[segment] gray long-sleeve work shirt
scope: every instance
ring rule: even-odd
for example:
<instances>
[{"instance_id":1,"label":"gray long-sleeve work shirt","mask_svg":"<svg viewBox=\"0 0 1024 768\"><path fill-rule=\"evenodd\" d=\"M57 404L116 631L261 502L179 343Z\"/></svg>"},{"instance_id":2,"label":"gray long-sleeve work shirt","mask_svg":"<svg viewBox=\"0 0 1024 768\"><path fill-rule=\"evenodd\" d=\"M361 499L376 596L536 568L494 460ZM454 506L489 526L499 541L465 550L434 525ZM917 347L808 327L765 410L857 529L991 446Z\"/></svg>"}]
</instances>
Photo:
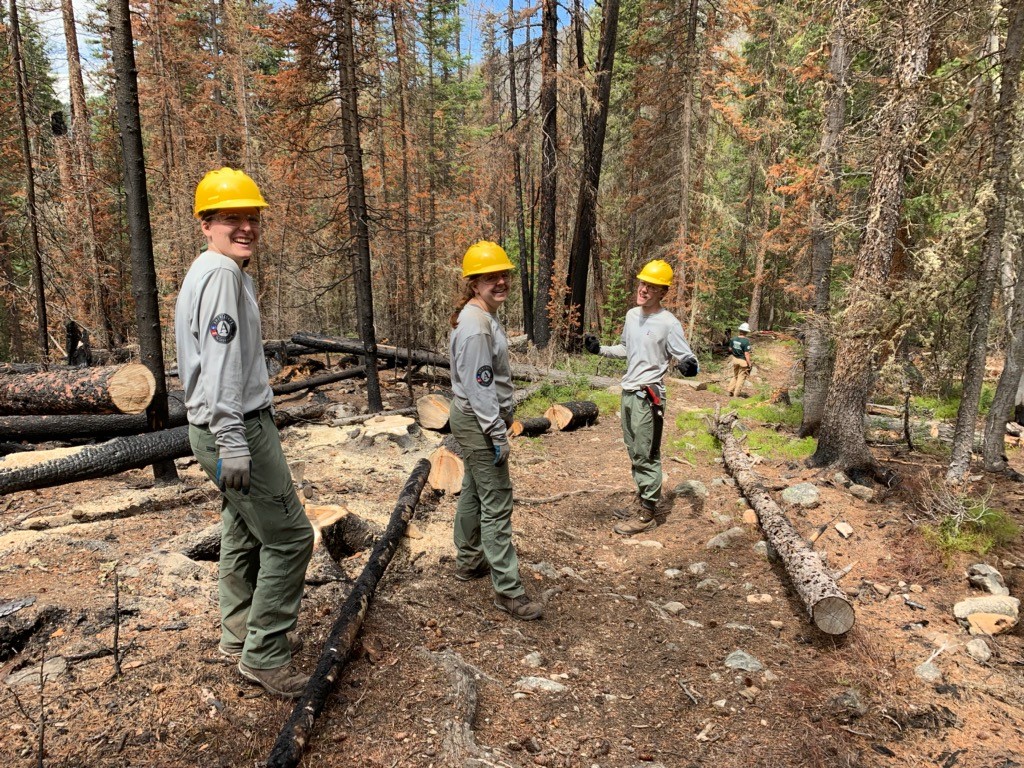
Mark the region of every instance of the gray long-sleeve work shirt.
<instances>
[{"instance_id":1,"label":"gray long-sleeve work shirt","mask_svg":"<svg viewBox=\"0 0 1024 768\"><path fill-rule=\"evenodd\" d=\"M681 324L671 312L663 308L649 315L645 315L641 307L634 307L627 312L619 345L602 345L599 353L604 356L627 359L627 369L622 380L623 391L636 391L646 386L661 385L672 359L683 359L694 355L685 338Z\"/></svg>"},{"instance_id":2,"label":"gray long-sleeve work shirt","mask_svg":"<svg viewBox=\"0 0 1024 768\"><path fill-rule=\"evenodd\" d=\"M507 440L507 429L504 418L512 413L514 388L512 382L506 337L496 317L473 304L467 304L460 312L457 326L451 333L450 350L452 389L455 397L453 404L465 414L475 414L484 434L499 442Z\"/></svg>"}]
</instances>

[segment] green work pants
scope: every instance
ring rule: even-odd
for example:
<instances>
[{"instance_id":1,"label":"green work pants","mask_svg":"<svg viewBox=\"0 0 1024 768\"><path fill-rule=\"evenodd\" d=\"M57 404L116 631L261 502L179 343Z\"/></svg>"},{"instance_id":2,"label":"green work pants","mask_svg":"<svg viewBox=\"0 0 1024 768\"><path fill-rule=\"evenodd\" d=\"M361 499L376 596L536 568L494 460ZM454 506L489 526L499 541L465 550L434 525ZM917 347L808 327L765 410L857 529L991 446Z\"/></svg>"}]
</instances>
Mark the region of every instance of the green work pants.
<instances>
[{"instance_id":1,"label":"green work pants","mask_svg":"<svg viewBox=\"0 0 1024 768\"><path fill-rule=\"evenodd\" d=\"M662 468L660 450L663 416L654 413L647 395L640 397L636 392L622 391L620 408L623 437L632 465L632 476L637 486L641 500L651 506L655 505L660 499L662 482ZM662 409L666 405L663 400Z\"/></svg>"},{"instance_id":2,"label":"green work pants","mask_svg":"<svg viewBox=\"0 0 1024 768\"><path fill-rule=\"evenodd\" d=\"M312 527L297 496L281 446L279 434L269 409L244 423L252 463L251 486L248 495L231 489L222 494L222 525L218 583L221 618L221 644L225 647L242 647L242 662L256 669L272 669L288 664L292 657L286 633L295 628L303 589L305 572L312 553L314 535ZM190 425L189 436L192 450L206 474L216 483L218 455L214 435L206 428Z\"/></svg>"},{"instance_id":3,"label":"green work pants","mask_svg":"<svg viewBox=\"0 0 1024 768\"><path fill-rule=\"evenodd\" d=\"M475 415L464 415L458 407L452 407L449 419L451 431L462 449L465 473L454 521L454 541L457 551L457 566L472 569L480 567L485 562L490 566L492 583L495 592L506 597L517 597L525 593L520 579L517 553L512 540L511 518L513 505L513 494L508 462L500 466L494 466L493 442L483 433Z\"/></svg>"}]
</instances>

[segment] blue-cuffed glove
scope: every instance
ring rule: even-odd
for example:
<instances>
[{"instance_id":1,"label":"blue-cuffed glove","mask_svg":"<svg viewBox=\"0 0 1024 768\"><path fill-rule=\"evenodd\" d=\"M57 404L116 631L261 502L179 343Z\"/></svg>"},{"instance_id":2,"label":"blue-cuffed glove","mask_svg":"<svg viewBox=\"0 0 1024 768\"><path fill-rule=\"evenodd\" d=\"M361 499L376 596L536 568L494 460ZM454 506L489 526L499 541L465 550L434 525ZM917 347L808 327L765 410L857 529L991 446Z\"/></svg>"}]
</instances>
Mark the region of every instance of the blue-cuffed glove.
<instances>
[{"instance_id":1,"label":"blue-cuffed glove","mask_svg":"<svg viewBox=\"0 0 1024 768\"><path fill-rule=\"evenodd\" d=\"M584 335L584 345L587 351L593 354L600 354L600 350L601 346L599 338L597 336L590 334Z\"/></svg>"},{"instance_id":2,"label":"blue-cuffed glove","mask_svg":"<svg viewBox=\"0 0 1024 768\"><path fill-rule=\"evenodd\" d=\"M247 455L238 457L218 459L216 478L218 486L222 492L230 488L247 495L250 489L251 475L251 457Z\"/></svg>"},{"instance_id":3,"label":"blue-cuffed glove","mask_svg":"<svg viewBox=\"0 0 1024 768\"><path fill-rule=\"evenodd\" d=\"M500 466L507 461L510 453L510 447L507 436L504 436L499 439L493 439L493 448L495 456L494 463L495 466Z\"/></svg>"},{"instance_id":4,"label":"blue-cuffed glove","mask_svg":"<svg viewBox=\"0 0 1024 768\"><path fill-rule=\"evenodd\" d=\"M678 363L677 368L683 377L693 377L699 374L699 364L697 358L693 356L688 357L683 359Z\"/></svg>"}]
</instances>

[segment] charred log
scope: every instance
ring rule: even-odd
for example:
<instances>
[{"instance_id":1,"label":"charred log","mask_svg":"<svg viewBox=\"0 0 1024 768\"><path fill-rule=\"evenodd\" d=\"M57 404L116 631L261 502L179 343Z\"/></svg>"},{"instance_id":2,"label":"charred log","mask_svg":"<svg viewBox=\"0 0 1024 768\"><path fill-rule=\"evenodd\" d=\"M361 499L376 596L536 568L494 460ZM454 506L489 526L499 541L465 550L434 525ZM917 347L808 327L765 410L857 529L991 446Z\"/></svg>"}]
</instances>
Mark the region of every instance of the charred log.
<instances>
[{"instance_id":1,"label":"charred log","mask_svg":"<svg viewBox=\"0 0 1024 768\"><path fill-rule=\"evenodd\" d=\"M549 431L551 427L551 421L545 417L527 417L529 418L518 419L514 421L509 429L510 434L514 436L536 437Z\"/></svg>"},{"instance_id":2,"label":"charred log","mask_svg":"<svg viewBox=\"0 0 1024 768\"><path fill-rule=\"evenodd\" d=\"M550 421L551 425L562 431L570 431L594 424L598 420L599 412L597 405L592 401L572 401L553 405L545 412L545 417Z\"/></svg>"},{"instance_id":3,"label":"charred log","mask_svg":"<svg viewBox=\"0 0 1024 768\"><path fill-rule=\"evenodd\" d=\"M343 606L324 645L324 649L302 696L296 703L291 715L279 735L267 761L268 768L285 768L297 766L309 741L318 716L323 710L349 657L376 588L400 543L403 534L418 502L428 475L429 463L421 459L414 468L401 492L384 534L378 539L361 574Z\"/></svg>"},{"instance_id":4,"label":"charred log","mask_svg":"<svg viewBox=\"0 0 1024 768\"><path fill-rule=\"evenodd\" d=\"M151 401L156 389L154 376L145 365L136 364L88 369L62 369L25 375L0 377L0 414L24 415L29 414L117 413L134 414L144 412Z\"/></svg>"}]
</instances>

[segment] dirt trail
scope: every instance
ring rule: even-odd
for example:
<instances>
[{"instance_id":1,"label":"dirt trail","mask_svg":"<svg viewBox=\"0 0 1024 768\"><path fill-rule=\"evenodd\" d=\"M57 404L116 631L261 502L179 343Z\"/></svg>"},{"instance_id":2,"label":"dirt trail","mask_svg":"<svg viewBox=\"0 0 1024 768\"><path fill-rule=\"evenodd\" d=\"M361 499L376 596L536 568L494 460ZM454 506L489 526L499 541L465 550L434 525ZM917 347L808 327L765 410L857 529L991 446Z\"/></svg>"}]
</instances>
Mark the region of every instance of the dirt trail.
<instances>
[{"instance_id":1,"label":"dirt trail","mask_svg":"<svg viewBox=\"0 0 1024 768\"><path fill-rule=\"evenodd\" d=\"M969 636L952 618L952 604L977 593L965 581L966 556L949 569L913 528L911 500L896 495L868 504L797 461L765 459L758 468L771 487L816 483L821 506L791 514L805 536L829 521L847 521L855 533L843 540L831 524L816 545L835 569L854 563L842 583L855 603L858 624L848 637L833 641L810 626L783 570L754 549L761 538L737 489L711 453L688 467L673 444L683 439L674 418L685 410L728 404L722 395L671 386L665 444L666 489L696 479L710 492L705 501L683 496L666 502L660 527L633 540L611 534L615 511L631 504L631 481L616 414L604 414L597 425L579 431L513 441L512 472L518 499L514 527L526 589L547 602L546 617L538 622L518 623L493 608L489 583L454 581L450 536L455 500L425 493L413 530L378 588L358 649L317 728L305 766L558 766L614 768L641 766L1016 766L1024 762L1024 663L1020 630L988 640L993 658L980 664L964 652ZM30 638L1 637L0 755L34 765L38 738L40 660L51 661L46 685L46 766L252 766L264 759L291 707L247 684L216 653L216 563L190 560L166 548L173 536L217 522L217 505L195 464L182 461L184 487L155 490L144 472L0 499L0 603L32 595L38 601L20 614L52 606L60 612ZM287 454L300 469L313 504L338 504L382 526L415 459L428 454L437 437L424 434L411 452L385 441L363 450L349 429L310 425L284 431ZM340 582L308 587L299 623L308 640L300 660L310 668L348 587ZM761 345L752 386L766 390L786 383L792 366L787 345ZM467 672L478 699L472 726L475 751L466 752L453 675ZM111 681L114 568L120 578L122 677ZM1015 595L1024 551L1019 544L985 559L1002 571ZM998 485L991 503L1020 515L1022 494L1015 486ZM909 477L929 467L928 457L884 455ZM725 549L707 549L709 539L735 526L742 530ZM915 668L931 658L943 679L929 684L915 675ZM737 650L752 656L748 671L729 669L724 662ZM356 553L343 565L350 576L357 574L366 553ZM390 398L400 405L404 390L396 384ZM35 674L31 682L17 682L17 673Z\"/></svg>"}]
</instances>

